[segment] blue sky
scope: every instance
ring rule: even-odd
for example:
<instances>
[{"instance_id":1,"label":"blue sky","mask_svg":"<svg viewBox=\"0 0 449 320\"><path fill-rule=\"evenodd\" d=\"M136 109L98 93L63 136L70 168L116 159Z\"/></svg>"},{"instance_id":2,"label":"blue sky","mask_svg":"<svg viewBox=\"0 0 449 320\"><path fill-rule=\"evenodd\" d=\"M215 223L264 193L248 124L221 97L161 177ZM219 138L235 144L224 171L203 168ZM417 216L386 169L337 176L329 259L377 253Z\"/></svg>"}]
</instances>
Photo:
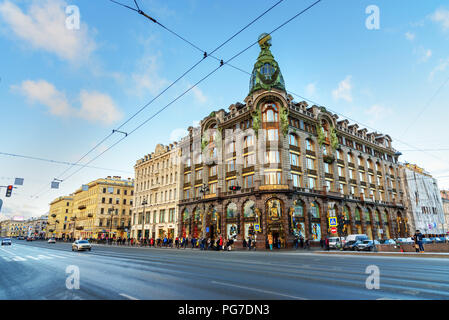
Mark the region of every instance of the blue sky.
<instances>
[{"instance_id":1,"label":"blue sky","mask_svg":"<svg viewBox=\"0 0 449 320\"><path fill-rule=\"evenodd\" d=\"M1 137L0 152L12 153L74 162L202 57L200 53L165 30L136 13L105 0L0 0L0 77ZM403 152L401 160L417 163L438 178L440 188L449 188L449 151L402 151L417 148L428 150L449 148L447 121L448 117L449 83L442 87L449 75L449 4L445 1L375 1L337 1L323 0L310 10L274 33L272 51L282 70L287 89L393 137L395 148ZM56 197L72 192L86 182L109 175L133 176L133 166L136 160L153 151L157 143L167 144L180 136L187 127L197 122L210 112L244 100L248 92L249 75L225 66L154 119L95 161L91 165L115 170L85 168L62 183L59 190L47 190L49 183L67 169L66 165L35 161L0 155L0 186L11 183L14 177L25 177L25 184L14 191L14 197L4 199L2 214L9 216L27 216L45 214L48 210L48 203ZM277 1L221 1L189 0L181 1L139 0L140 8L160 22L209 52ZM315 1L286 0L214 54L225 61L256 40L261 33L269 32ZM192 72L121 129L128 132L216 67L218 61L208 58ZM231 63L250 72L258 54L258 47L254 46ZM66 26L66 7L75 4L80 12L80 30L69 30ZM369 15L364 11L370 4L379 7L380 29L368 30L364 23ZM117 133L84 160L91 159L123 136ZM133 0L120 0L133 7ZM68 176L76 167L60 178Z\"/></svg>"}]
</instances>

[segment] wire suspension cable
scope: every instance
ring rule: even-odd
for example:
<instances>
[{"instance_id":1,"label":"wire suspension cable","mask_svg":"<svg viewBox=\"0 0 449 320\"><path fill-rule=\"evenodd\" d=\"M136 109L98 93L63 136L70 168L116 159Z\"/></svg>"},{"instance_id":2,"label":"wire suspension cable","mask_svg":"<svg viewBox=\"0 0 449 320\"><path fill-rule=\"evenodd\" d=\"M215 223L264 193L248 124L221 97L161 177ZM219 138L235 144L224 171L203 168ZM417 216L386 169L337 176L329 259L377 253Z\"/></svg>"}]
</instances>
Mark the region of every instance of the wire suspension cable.
<instances>
[{"instance_id":1,"label":"wire suspension cable","mask_svg":"<svg viewBox=\"0 0 449 320\"><path fill-rule=\"evenodd\" d=\"M185 72L162 91L149 102L142 107L110 134L108 135L79 159L75 164L77 164L100 145L112 136L115 131L121 128L134 118L141 112L157 99L163 94L177 83L184 77L194 69L208 56L210 56L217 60L219 59L213 56L205 54L202 59L197 62L191 67L185 71ZM158 22L154 19L143 13L140 9L136 0L135 2L137 9L131 7L114 0L109 0L112 2L124 7L142 14L165 29L179 37L202 52L204 51L196 46L194 44L180 36L176 33ZM233 35L211 52L216 51L222 47L236 36L242 32L259 19L278 5L285 0L280 0L272 6L257 17L248 24ZM58 176L59 177L63 176L66 172L73 168L73 164ZM234 68L238 70L242 70L236 67L232 66ZM39 192L35 194L36 196Z\"/></svg>"}]
</instances>

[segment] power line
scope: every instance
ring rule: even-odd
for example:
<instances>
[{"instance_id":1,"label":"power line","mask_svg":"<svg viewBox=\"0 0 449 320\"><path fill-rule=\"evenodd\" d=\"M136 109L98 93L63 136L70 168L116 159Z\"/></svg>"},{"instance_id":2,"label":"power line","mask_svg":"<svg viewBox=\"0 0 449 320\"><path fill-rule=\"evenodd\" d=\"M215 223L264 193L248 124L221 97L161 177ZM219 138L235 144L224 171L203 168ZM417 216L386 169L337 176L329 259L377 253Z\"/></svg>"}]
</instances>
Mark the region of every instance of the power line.
<instances>
[{"instance_id":1,"label":"power line","mask_svg":"<svg viewBox=\"0 0 449 320\"><path fill-rule=\"evenodd\" d=\"M220 60L213 56L205 54L201 59L188 69L179 77L174 81L167 87L141 108L130 117L115 130L104 138L80 158L75 164L79 164L84 158L102 144L113 135L116 131L120 129L140 113L157 99L163 94L177 83L190 72L198 66L207 56L211 56L217 60ZM204 51L192 43L179 35L175 32L158 22L141 11L136 0L135 2L137 9L131 7L114 0L110 0L110 1L127 8L137 12L145 16L165 29L169 31L190 44L195 47L202 52ZM265 11L225 41L211 52L214 53L235 37L242 32L259 19L278 5L285 0L280 0ZM75 165L72 165L64 171L56 177L60 178ZM41 192L39 192L34 195L36 196ZM239 68L233 67L239 70ZM121 141L122 139L118 140Z\"/></svg>"},{"instance_id":2,"label":"power line","mask_svg":"<svg viewBox=\"0 0 449 320\"><path fill-rule=\"evenodd\" d=\"M258 41L256 41L250 45L233 56L228 60L224 62L214 69L204 77L197 82L182 93L169 103L139 125L134 129L126 136L123 137L115 143L106 149L101 153L86 163L86 165L90 163L112 148L125 139L148 122L183 96L191 90L209 77L222 67L242 54L258 43ZM269 33L267 34L270 35L278 30L293 20L313 7L317 4L323 0L317 0L312 4L295 15ZM84 168L82 167L64 179L64 181L66 180Z\"/></svg>"},{"instance_id":3,"label":"power line","mask_svg":"<svg viewBox=\"0 0 449 320\"><path fill-rule=\"evenodd\" d=\"M43 158L31 156L17 154L2 152L0 152L0 155L23 158L25 159L41 161L53 163L69 165L76 166L80 166L82 165L76 163L64 161L60 161L52 159ZM133 174L132 172L121 170L105 168L92 166L88 166L88 168L90 168L104 170Z\"/></svg>"}]
</instances>

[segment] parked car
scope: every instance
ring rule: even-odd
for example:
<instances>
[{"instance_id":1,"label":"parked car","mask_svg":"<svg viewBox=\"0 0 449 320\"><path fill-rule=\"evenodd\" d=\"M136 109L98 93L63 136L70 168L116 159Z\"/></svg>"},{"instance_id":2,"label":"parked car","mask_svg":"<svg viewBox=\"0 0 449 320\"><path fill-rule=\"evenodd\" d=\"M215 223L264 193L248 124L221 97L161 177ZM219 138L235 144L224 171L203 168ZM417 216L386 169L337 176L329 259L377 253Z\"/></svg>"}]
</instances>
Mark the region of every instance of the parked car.
<instances>
[{"instance_id":1,"label":"parked car","mask_svg":"<svg viewBox=\"0 0 449 320\"><path fill-rule=\"evenodd\" d=\"M27 236L26 241L34 241L34 237L28 237Z\"/></svg>"},{"instance_id":2,"label":"parked car","mask_svg":"<svg viewBox=\"0 0 449 320\"><path fill-rule=\"evenodd\" d=\"M374 248L374 244L379 246L380 242L376 240L365 240L360 243L356 245L357 252L358 251L372 251Z\"/></svg>"},{"instance_id":3,"label":"parked car","mask_svg":"<svg viewBox=\"0 0 449 320\"><path fill-rule=\"evenodd\" d=\"M10 238L4 238L1 240L1 244L2 246L5 245L11 245L12 243Z\"/></svg>"},{"instance_id":4,"label":"parked car","mask_svg":"<svg viewBox=\"0 0 449 320\"><path fill-rule=\"evenodd\" d=\"M350 241L346 241L343 247L343 251L350 250L354 251L356 248L358 244L362 243L363 240L352 240Z\"/></svg>"},{"instance_id":5,"label":"parked car","mask_svg":"<svg viewBox=\"0 0 449 320\"><path fill-rule=\"evenodd\" d=\"M368 236L365 234L352 234L350 235L349 235L345 238L346 242L351 241L357 241L369 240Z\"/></svg>"},{"instance_id":6,"label":"parked car","mask_svg":"<svg viewBox=\"0 0 449 320\"><path fill-rule=\"evenodd\" d=\"M18 239L16 240L22 240L26 239L22 236L20 236L16 238Z\"/></svg>"},{"instance_id":7,"label":"parked car","mask_svg":"<svg viewBox=\"0 0 449 320\"><path fill-rule=\"evenodd\" d=\"M72 245L72 251L76 251L85 250L91 251L91 244L86 240L76 240Z\"/></svg>"},{"instance_id":8,"label":"parked car","mask_svg":"<svg viewBox=\"0 0 449 320\"><path fill-rule=\"evenodd\" d=\"M393 245L397 243L392 239L387 239L385 240L381 240L380 243L383 244L393 244Z\"/></svg>"},{"instance_id":9,"label":"parked car","mask_svg":"<svg viewBox=\"0 0 449 320\"><path fill-rule=\"evenodd\" d=\"M333 249L337 249L337 247L339 247L343 245L344 241L344 236L343 238L342 236L340 240L340 237L330 237L329 240L329 248ZM341 240L341 242L339 241Z\"/></svg>"},{"instance_id":10,"label":"parked car","mask_svg":"<svg viewBox=\"0 0 449 320\"><path fill-rule=\"evenodd\" d=\"M56 243L56 239L54 238L50 238L48 241L48 243Z\"/></svg>"},{"instance_id":11,"label":"parked car","mask_svg":"<svg viewBox=\"0 0 449 320\"><path fill-rule=\"evenodd\" d=\"M423 244L429 244L434 242L429 238L423 238L422 240Z\"/></svg>"},{"instance_id":12,"label":"parked car","mask_svg":"<svg viewBox=\"0 0 449 320\"><path fill-rule=\"evenodd\" d=\"M410 237L408 238L398 238L397 240L401 243L405 244L409 244L414 243L414 240Z\"/></svg>"}]
</instances>

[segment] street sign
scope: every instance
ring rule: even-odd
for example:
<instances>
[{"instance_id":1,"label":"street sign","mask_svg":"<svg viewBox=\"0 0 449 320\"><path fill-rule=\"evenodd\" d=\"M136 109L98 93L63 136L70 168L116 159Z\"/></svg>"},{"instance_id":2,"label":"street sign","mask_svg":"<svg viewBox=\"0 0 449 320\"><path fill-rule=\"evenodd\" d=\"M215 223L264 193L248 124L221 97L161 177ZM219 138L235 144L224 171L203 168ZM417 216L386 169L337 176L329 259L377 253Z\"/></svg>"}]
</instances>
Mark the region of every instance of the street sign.
<instances>
[{"instance_id":1,"label":"street sign","mask_svg":"<svg viewBox=\"0 0 449 320\"><path fill-rule=\"evenodd\" d=\"M206 227L206 232L209 232L209 227Z\"/></svg>"},{"instance_id":2,"label":"street sign","mask_svg":"<svg viewBox=\"0 0 449 320\"><path fill-rule=\"evenodd\" d=\"M24 179L22 178L15 178L14 186L15 185L23 185Z\"/></svg>"},{"instance_id":3,"label":"street sign","mask_svg":"<svg viewBox=\"0 0 449 320\"><path fill-rule=\"evenodd\" d=\"M259 224L255 224L254 226L254 230L259 232L260 230L260 225Z\"/></svg>"},{"instance_id":4,"label":"street sign","mask_svg":"<svg viewBox=\"0 0 449 320\"><path fill-rule=\"evenodd\" d=\"M332 227L331 229L331 233L335 233L333 234L337 233L337 228L336 227Z\"/></svg>"},{"instance_id":5,"label":"street sign","mask_svg":"<svg viewBox=\"0 0 449 320\"><path fill-rule=\"evenodd\" d=\"M338 225L337 220L337 218L335 217L330 217L329 220L329 226L334 227L336 227Z\"/></svg>"},{"instance_id":6,"label":"street sign","mask_svg":"<svg viewBox=\"0 0 449 320\"><path fill-rule=\"evenodd\" d=\"M379 229L379 233L382 234L383 234L383 229Z\"/></svg>"}]
</instances>

